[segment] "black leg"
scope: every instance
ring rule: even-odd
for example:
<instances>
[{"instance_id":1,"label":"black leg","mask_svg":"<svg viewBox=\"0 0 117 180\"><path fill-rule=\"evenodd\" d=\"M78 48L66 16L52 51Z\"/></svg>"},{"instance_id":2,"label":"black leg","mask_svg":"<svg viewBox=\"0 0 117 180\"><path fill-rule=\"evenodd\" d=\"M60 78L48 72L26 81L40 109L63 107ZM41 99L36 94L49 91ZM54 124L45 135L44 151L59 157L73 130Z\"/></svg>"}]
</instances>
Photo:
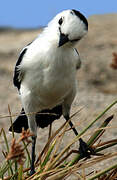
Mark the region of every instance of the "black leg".
<instances>
[{"instance_id":1,"label":"black leg","mask_svg":"<svg viewBox=\"0 0 117 180\"><path fill-rule=\"evenodd\" d=\"M79 149L79 150L81 157L85 157L89 158L91 153L92 155L94 152L92 148L88 147L88 145L81 139L83 138L79 138L79 144L80 142ZM70 120L69 123L69 124L73 131L76 136L78 135L78 133L73 124ZM67 116L63 117L66 119L67 122L69 120L69 116Z\"/></svg>"},{"instance_id":2,"label":"black leg","mask_svg":"<svg viewBox=\"0 0 117 180\"><path fill-rule=\"evenodd\" d=\"M30 175L33 175L35 172L34 161L35 163L35 148L36 140L36 136L32 136L32 148L31 161L31 168Z\"/></svg>"},{"instance_id":3,"label":"black leg","mask_svg":"<svg viewBox=\"0 0 117 180\"><path fill-rule=\"evenodd\" d=\"M80 146L79 146L79 152L80 152L80 154L83 159L83 157L87 157L87 158L90 158L90 155L91 153L94 153L93 150L90 147L88 147L88 145L83 141L82 138L79 139ZM90 152L92 152L90 153Z\"/></svg>"},{"instance_id":4,"label":"black leg","mask_svg":"<svg viewBox=\"0 0 117 180\"><path fill-rule=\"evenodd\" d=\"M69 120L69 116L68 116L63 117L67 120L66 121L69 121L69 123L69 124L73 131L76 136L78 135L78 133L74 126L72 122L70 121Z\"/></svg>"},{"instance_id":5,"label":"black leg","mask_svg":"<svg viewBox=\"0 0 117 180\"><path fill-rule=\"evenodd\" d=\"M78 133L73 124L70 120L69 123L69 124L73 131L76 136L78 135Z\"/></svg>"}]
</instances>

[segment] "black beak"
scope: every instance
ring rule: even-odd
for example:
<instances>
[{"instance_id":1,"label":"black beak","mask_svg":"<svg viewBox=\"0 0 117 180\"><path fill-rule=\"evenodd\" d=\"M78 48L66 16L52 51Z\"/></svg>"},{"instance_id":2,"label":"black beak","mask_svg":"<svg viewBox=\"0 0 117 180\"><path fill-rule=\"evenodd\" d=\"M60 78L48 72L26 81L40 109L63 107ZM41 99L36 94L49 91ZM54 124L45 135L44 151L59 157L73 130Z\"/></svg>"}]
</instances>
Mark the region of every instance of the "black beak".
<instances>
[{"instance_id":1,"label":"black beak","mask_svg":"<svg viewBox=\"0 0 117 180\"><path fill-rule=\"evenodd\" d=\"M60 33L59 46L58 47L62 46L63 45L69 41L68 37L69 36L62 33Z\"/></svg>"}]
</instances>

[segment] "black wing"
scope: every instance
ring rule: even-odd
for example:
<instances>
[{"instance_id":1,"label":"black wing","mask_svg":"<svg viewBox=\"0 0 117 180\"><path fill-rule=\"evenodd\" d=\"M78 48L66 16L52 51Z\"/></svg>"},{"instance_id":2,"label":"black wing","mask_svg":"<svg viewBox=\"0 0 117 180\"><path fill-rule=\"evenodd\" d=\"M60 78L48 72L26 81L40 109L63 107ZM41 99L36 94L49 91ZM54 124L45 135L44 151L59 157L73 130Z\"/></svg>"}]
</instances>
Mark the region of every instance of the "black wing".
<instances>
[{"instance_id":1,"label":"black wing","mask_svg":"<svg viewBox=\"0 0 117 180\"><path fill-rule=\"evenodd\" d=\"M41 114L37 113L36 116L36 120L37 126L41 128L45 128L46 127L54 121L60 118L62 114L62 105L58 105L52 109L46 109L41 111L40 113L43 113Z\"/></svg>"},{"instance_id":2,"label":"black wing","mask_svg":"<svg viewBox=\"0 0 117 180\"><path fill-rule=\"evenodd\" d=\"M36 114L36 122L38 127L43 128L47 127L50 124L54 121L60 118L62 114L62 105L59 105L57 106L50 110L51 109L47 109L43 110ZM23 108L22 109L20 115L18 116L11 126L10 125L9 131L12 131L13 128L13 131L17 133L21 133L22 132L22 128L24 128L24 130L27 130L29 128L28 123L28 119Z\"/></svg>"},{"instance_id":3,"label":"black wing","mask_svg":"<svg viewBox=\"0 0 117 180\"><path fill-rule=\"evenodd\" d=\"M23 58L25 53L26 53L27 49L26 47L21 53L16 64L14 74L13 80L14 86L16 86L18 89L19 91L21 82L19 79L19 76L20 72L18 68L18 64L19 66Z\"/></svg>"},{"instance_id":4,"label":"black wing","mask_svg":"<svg viewBox=\"0 0 117 180\"><path fill-rule=\"evenodd\" d=\"M24 130L27 130L28 128L28 122L27 115L26 117L23 107L19 116L18 116L10 127L9 130L10 131L12 132L12 128L13 130L13 131L17 133L21 133L22 132L22 128L24 128Z\"/></svg>"}]
</instances>

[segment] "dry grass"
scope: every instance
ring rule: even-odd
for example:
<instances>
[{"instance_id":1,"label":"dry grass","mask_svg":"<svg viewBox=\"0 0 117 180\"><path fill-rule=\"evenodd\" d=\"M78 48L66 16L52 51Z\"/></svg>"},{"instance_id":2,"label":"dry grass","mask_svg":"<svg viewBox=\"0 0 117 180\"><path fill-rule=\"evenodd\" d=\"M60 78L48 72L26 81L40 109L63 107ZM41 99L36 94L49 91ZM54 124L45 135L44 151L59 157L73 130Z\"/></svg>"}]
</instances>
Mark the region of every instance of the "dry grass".
<instances>
[{"instance_id":1,"label":"dry grass","mask_svg":"<svg viewBox=\"0 0 117 180\"><path fill-rule=\"evenodd\" d=\"M76 137L70 142L64 148L60 150L63 138L66 133L72 129L68 129L68 123L64 123L57 131L51 134L51 126L50 128L48 141L38 157L35 164L36 172L33 176L29 176L31 158L30 160L30 154L28 149L31 142L29 139L32 135L29 130L25 131L23 129L21 136L16 141L14 132L12 132L13 139L10 146L9 144L4 130L5 129L1 129L0 133L0 137L4 136L4 142L6 145L6 150L2 151L5 158L4 162L0 168L0 177L5 180L13 180L11 179L26 180L57 180L66 179L71 176L77 179L86 180L91 180L95 179L102 180L112 180L116 179L117 175L117 162L116 162L107 168L102 170L101 169L96 172L92 168L96 165L100 163L106 162L107 160L111 161L113 159L117 156L117 152L112 152L111 150L113 146L117 145L117 139L113 139L109 141L104 142L100 142L100 136L101 138L106 131L111 128L117 128L113 127L107 126L113 118L113 114L104 120L100 127L89 132L89 128L97 121L112 107L117 103L117 100L110 105L95 119ZM93 148L93 152L88 159L86 158L82 158L78 151L73 148L74 143L77 142L80 137L88 136L91 135L87 143L89 147ZM12 124L12 115L9 106L9 116ZM79 111L72 115L71 120ZM108 147L109 151L107 153L106 150ZM1 118L5 118L2 115Z\"/></svg>"}]
</instances>

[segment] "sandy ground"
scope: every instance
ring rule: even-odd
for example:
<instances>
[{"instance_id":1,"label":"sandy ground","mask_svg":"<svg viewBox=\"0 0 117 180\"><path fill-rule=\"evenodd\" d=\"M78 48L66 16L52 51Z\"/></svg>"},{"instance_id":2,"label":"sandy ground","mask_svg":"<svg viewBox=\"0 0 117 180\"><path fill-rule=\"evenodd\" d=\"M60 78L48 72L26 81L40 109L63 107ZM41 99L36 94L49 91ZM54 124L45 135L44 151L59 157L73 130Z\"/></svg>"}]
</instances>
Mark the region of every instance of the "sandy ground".
<instances>
[{"instance_id":1,"label":"sandy ground","mask_svg":"<svg viewBox=\"0 0 117 180\"><path fill-rule=\"evenodd\" d=\"M81 108L84 107L82 111L76 115L73 119L74 124L76 125L78 130L81 131L85 127L101 112L110 104L117 98L117 70L113 70L110 66L113 57L112 54L113 52L117 52L117 14L108 14L106 15L96 15L89 18L89 34L76 46L79 52L82 60L82 65L81 69L77 72L78 86L78 91L77 96L72 106L71 114L72 114ZM5 30L1 29L0 32L0 116L8 115L8 103L10 106L12 114L20 112L21 104L18 96L17 89L13 86L12 79L14 67L20 51L27 44L31 41L39 34L39 30L29 30L25 31L15 30ZM114 118L110 125L114 128L108 130L102 138L102 142L108 139L117 138L117 104L111 110L104 115L104 117L99 120L94 127L99 126L104 119L110 115L114 114ZM38 143L37 148L42 148L45 143L47 139L48 133L48 128L42 129L44 130L39 129ZM9 118L0 118L0 128L4 128L8 136L9 142L11 137L8 133L8 128L10 124ZM63 117L60 120L53 123L53 130L57 129L64 122ZM63 146L73 138L74 134L71 132L70 133L66 133L65 142L63 142ZM4 147L3 141L4 140L0 139L2 146L0 147ZM104 164L103 162L102 166L108 165L108 163ZM117 151L117 146L113 149ZM84 139L88 139L85 136ZM0 161L3 159L0 157Z\"/></svg>"}]
</instances>

